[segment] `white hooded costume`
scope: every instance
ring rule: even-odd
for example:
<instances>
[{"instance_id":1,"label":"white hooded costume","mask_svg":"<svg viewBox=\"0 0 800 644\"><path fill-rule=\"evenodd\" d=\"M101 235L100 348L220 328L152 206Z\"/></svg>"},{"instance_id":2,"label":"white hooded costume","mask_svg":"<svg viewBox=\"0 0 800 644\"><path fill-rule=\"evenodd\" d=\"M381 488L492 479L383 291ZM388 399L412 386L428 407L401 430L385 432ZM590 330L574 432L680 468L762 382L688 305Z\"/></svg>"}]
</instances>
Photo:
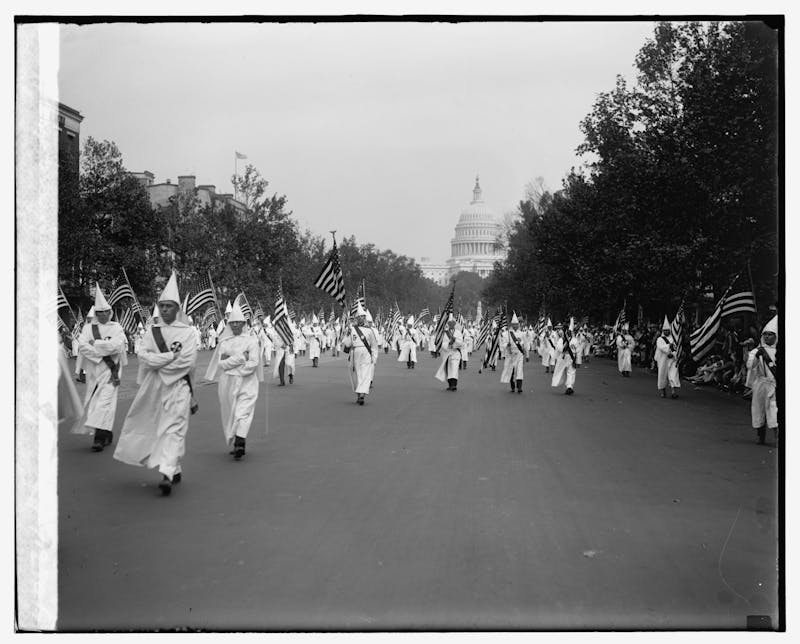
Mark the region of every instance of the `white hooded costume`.
<instances>
[{"instance_id":1,"label":"white hooded costume","mask_svg":"<svg viewBox=\"0 0 800 644\"><path fill-rule=\"evenodd\" d=\"M78 340L78 350L83 359L83 367L86 372L86 389L84 401L84 414L73 429L73 433L84 434L92 433L94 429L112 430L115 418L122 367L127 365L125 333L121 325L110 320L105 324L100 324L95 316L90 323L84 326ZM94 312L111 310L98 284L96 290ZM117 374L116 385L112 380L112 369L108 362L114 363Z\"/></svg>"},{"instance_id":2,"label":"white hooded costume","mask_svg":"<svg viewBox=\"0 0 800 644\"><path fill-rule=\"evenodd\" d=\"M747 384L752 390L751 407L752 426L757 429L765 425L772 430L778 427L778 409L776 399L776 378L777 372L776 355L778 331L778 319L776 315L764 326L764 331L769 331L776 334L776 343L771 346L762 342L760 346L750 351L747 358L747 367L748 371ZM759 354L759 347L767 354L767 358Z\"/></svg>"},{"instance_id":3,"label":"white hooded costume","mask_svg":"<svg viewBox=\"0 0 800 644\"><path fill-rule=\"evenodd\" d=\"M181 471L180 460L185 452L185 440L188 430L191 401L190 385L187 381L196 363L198 349L194 329L177 317L171 325L161 320L147 330L140 349L137 382L140 386L125 419L114 456L118 460L133 465L155 468L170 479ZM174 271L158 302L170 301L180 305L176 276ZM155 327L159 328L168 350L162 353L152 333Z\"/></svg>"},{"instance_id":4,"label":"white hooded costume","mask_svg":"<svg viewBox=\"0 0 800 644\"><path fill-rule=\"evenodd\" d=\"M234 334L230 322L245 322L245 318L239 305L235 304L231 312L226 329L222 336L209 364L205 377L209 381L219 381L218 394L223 432L227 444L232 445L235 437L247 438L252 422L259 391L259 383L264 381L263 366L260 359L261 349L257 335L246 333L244 329L239 335Z\"/></svg>"}]
</instances>

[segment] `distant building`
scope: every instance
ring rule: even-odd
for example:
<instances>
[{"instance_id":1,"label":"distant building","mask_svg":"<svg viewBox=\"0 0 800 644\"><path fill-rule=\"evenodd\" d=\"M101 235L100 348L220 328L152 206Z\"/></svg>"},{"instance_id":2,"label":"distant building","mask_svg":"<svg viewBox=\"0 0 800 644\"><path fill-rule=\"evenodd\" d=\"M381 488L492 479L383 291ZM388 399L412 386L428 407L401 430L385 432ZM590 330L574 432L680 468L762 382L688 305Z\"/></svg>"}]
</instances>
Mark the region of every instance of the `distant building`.
<instances>
[{"instance_id":1,"label":"distant building","mask_svg":"<svg viewBox=\"0 0 800 644\"><path fill-rule=\"evenodd\" d=\"M421 258L420 263L424 276L441 285L446 285L451 277L461 271L473 272L484 278L491 274L495 261L501 261L505 256L502 240L503 229L497 217L484 203L478 177L476 177L472 200L462 212L455 228L455 235L451 240L451 256L444 264L431 263L427 258Z\"/></svg>"},{"instance_id":2,"label":"distant building","mask_svg":"<svg viewBox=\"0 0 800 644\"><path fill-rule=\"evenodd\" d=\"M79 176L80 150L80 127L83 117L78 111L62 103L58 103L58 142L59 164L59 181L64 185L73 185L77 191Z\"/></svg>"},{"instance_id":3,"label":"distant building","mask_svg":"<svg viewBox=\"0 0 800 644\"><path fill-rule=\"evenodd\" d=\"M430 258L426 257L420 257L419 265L422 270L424 276L441 286L447 285L450 274L449 272L450 268L446 263L437 264L430 261Z\"/></svg>"},{"instance_id":4,"label":"distant building","mask_svg":"<svg viewBox=\"0 0 800 644\"><path fill-rule=\"evenodd\" d=\"M238 213L245 213L248 207L243 203L235 199L231 193L216 193L215 186L210 184L196 185L196 175L179 175L177 183L172 183L169 178L163 183L154 183L154 174L146 170L142 172L130 172L129 174L137 179L146 190L153 208L166 207L170 205L172 197L189 195L197 198L201 208L210 204L216 208L223 208L227 205L232 206Z\"/></svg>"}]
</instances>

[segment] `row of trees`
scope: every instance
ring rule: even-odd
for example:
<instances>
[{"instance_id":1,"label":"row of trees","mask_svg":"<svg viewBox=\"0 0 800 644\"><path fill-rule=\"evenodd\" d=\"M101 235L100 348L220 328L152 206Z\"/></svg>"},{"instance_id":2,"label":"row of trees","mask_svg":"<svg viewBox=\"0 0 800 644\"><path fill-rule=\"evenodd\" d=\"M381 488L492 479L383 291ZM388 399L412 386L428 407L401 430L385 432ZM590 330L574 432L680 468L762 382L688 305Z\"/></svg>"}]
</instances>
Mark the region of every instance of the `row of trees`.
<instances>
[{"instance_id":1,"label":"row of trees","mask_svg":"<svg viewBox=\"0 0 800 644\"><path fill-rule=\"evenodd\" d=\"M287 206L287 197L268 193L269 184L251 164L241 176L232 177L241 201L248 207L244 213L228 205L200 203L194 193L179 193L166 207L152 208L145 188L125 170L121 153L113 142L88 139L84 142L78 187L62 180L59 209L59 275L68 299L85 312L91 302L90 291L96 280L106 289L126 270L132 286L144 305L151 305L173 268L179 272L182 293L210 272L223 304L243 290L253 306L259 301L268 313L273 306L279 281L291 306L299 312L330 310L333 299L313 285L331 249L331 241L300 229ZM352 296L363 278L366 282L367 304L374 313L391 310L396 302L404 313L441 306L450 291L425 278L413 259L367 244L359 244L354 236L347 236L337 242L347 291ZM465 307L463 312L474 311L482 284L473 275L461 275L457 305Z\"/></svg>"},{"instance_id":2,"label":"row of trees","mask_svg":"<svg viewBox=\"0 0 800 644\"><path fill-rule=\"evenodd\" d=\"M584 314L596 320L612 321L626 297L633 314L638 303L652 321L674 313L679 301L702 305L704 314L741 271L737 291L749 287L748 264L760 309L777 300L779 171L778 33L762 22L710 23L663 23L659 24L636 58L637 81L632 88L619 76L614 89L600 95L581 125L585 138L578 151L586 160L584 167L569 172L560 191L528 197L519 204L518 220L510 233L508 259L497 265L484 291L489 301L513 303L534 314L544 302L555 315Z\"/></svg>"}]
</instances>

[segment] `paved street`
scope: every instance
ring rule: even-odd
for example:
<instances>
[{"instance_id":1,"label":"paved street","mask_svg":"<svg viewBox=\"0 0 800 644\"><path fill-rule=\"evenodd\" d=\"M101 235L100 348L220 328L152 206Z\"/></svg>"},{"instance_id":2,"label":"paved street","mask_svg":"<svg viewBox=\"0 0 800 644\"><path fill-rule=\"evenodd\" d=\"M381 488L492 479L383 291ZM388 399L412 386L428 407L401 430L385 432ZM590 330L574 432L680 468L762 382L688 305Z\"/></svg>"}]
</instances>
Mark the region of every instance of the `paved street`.
<instances>
[{"instance_id":1,"label":"paved street","mask_svg":"<svg viewBox=\"0 0 800 644\"><path fill-rule=\"evenodd\" d=\"M110 451L91 453L91 438L62 433L59 445L59 630L142 630L183 628L220 630L585 629L744 629L748 615L770 615L777 625L777 449L755 444L747 401L711 389L696 390L685 381L679 400L657 398L654 376L638 369L629 380L620 377L612 361L597 359L579 370L574 397L552 388L538 363L527 363L524 395L513 395L499 382L500 370L478 374L474 358L454 395L432 376L438 363L423 352L415 371L381 353L373 391L364 407L355 406L342 359L322 358L319 370L300 356L294 386L268 388L269 434L264 436L267 392L264 384L244 460L233 462L220 429L216 385L197 387L201 411L191 419L182 482L167 499L158 496L158 472L115 462ZM135 391L135 358L125 372L114 442ZM204 373L211 352L201 352L199 374Z\"/></svg>"}]
</instances>

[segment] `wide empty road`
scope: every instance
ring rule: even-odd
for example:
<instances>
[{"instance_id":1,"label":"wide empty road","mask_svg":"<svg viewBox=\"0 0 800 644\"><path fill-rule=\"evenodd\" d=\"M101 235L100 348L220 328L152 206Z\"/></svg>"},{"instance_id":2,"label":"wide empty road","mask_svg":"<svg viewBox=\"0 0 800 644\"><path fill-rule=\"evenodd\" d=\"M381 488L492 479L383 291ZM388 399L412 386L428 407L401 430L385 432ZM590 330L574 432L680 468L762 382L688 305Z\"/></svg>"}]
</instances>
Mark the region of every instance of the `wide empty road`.
<instances>
[{"instance_id":1,"label":"wide empty road","mask_svg":"<svg viewBox=\"0 0 800 644\"><path fill-rule=\"evenodd\" d=\"M158 495L158 471L124 465L112 458L113 449L91 453L89 437L62 433L59 444L59 630L139 630L172 629L314 631L335 630L744 629L749 615L778 616L778 455L775 447L757 445L749 421L749 401L685 383L678 400L658 398L654 376L638 369L629 380L620 377L611 361L596 359L579 370L574 397L552 388L538 363L527 363L524 394L512 394L499 382L500 370L478 374L474 358L454 394L432 376L439 363L422 352L416 370L409 370L392 355L380 354L374 389L363 408L355 405L342 358L323 357L319 369L300 356L294 386L263 385L245 459L234 463L221 433L216 385L198 386L200 412L191 418L183 480L166 499ZM135 358L124 376L113 444L135 391ZM211 353L201 352L198 373L203 373Z\"/></svg>"}]
</instances>

